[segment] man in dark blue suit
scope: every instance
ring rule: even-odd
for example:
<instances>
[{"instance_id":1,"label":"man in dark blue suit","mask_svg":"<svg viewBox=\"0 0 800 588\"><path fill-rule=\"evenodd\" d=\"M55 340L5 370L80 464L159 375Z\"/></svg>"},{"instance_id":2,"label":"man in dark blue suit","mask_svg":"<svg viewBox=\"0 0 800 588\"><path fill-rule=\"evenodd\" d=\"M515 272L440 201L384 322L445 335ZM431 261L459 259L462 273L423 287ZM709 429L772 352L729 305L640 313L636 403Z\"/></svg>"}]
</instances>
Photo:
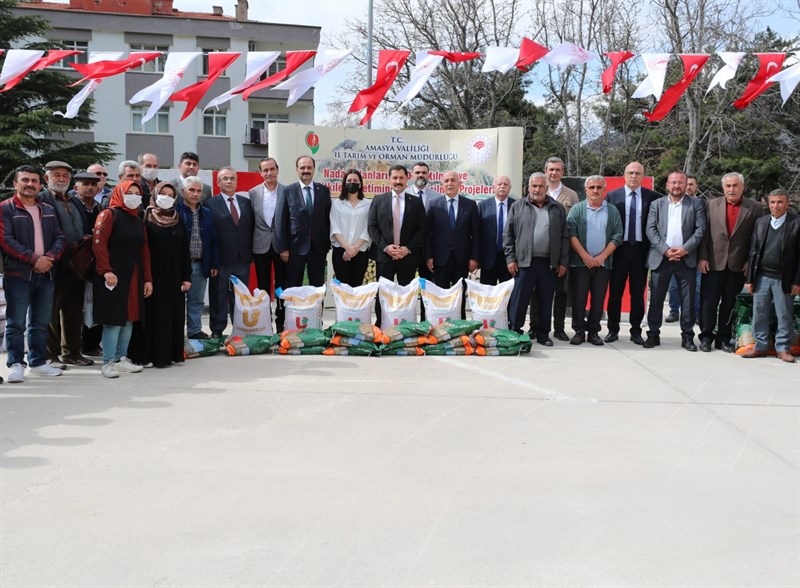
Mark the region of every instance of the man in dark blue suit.
<instances>
[{"instance_id":1,"label":"man in dark blue suit","mask_svg":"<svg viewBox=\"0 0 800 588\"><path fill-rule=\"evenodd\" d=\"M448 288L452 286L461 278L466 278L469 272L475 271L479 267L480 235L480 219L475 201L459 194L461 181L456 171L444 172L442 183L445 198L431 202L426 223L428 234L425 244L428 269L433 272L434 283L439 287ZM462 296L461 318L465 319L466 296Z\"/></svg>"},{"instance_id":2,"label":"man in dark blue suit","mask_svg":"<svg viewBox=\"0 0 800 588\"><path fill-rule=\"evenodd\" d=\"M235 274L246 286L249 282L254 226L254 216L251 203L248 198L235 194L237 175L231 167L222 167L218 172L217 180L220 192L205 201L205 205L211 212L219 247L219 270L217 275L210 278L209 293L210 326L213 338L220 337L227 326L228 314L233 312L233 298L230 277Z\"/></svg>"},{"instance_id":3,"label":"man in dark blue suit","mask_svg":"<svg viewBox=\"0 0 800 588\"><path fill-rule=\"evenodd\" d=\"M610 274L609 293L607 308L607 320L608 333L604 340L608 343L616 341L619 337L622 300L626 283L629 279L630 303L630 340L639 346L644 343L641 325L645 312L644 294L647 280L647 258L650 246L646 232L646 228L650 205L661 196L657 193L641 186L644 175L644 167L639 162L631 162L626 167L624 173L625 185L608 193L606 197L608 204L616 207L621 217L624 231L622 244L615 250Z\"/></svg>"},{"instance_id":4,"label":"man in dark blue suit","mask_svg":"<svg viewBox=\"0 0 800 588\"><path fill-rule=\"evenodd\" d=\"M275 213L275 228L274 241L282 260L287 264L286 271L285 287L302 286L304 273L307 267L309 284L313 286L322 286L325 282L325 273L328 252L331 246L330 235L330 221L331 199L330 190L322 184L314 182L315 160L308 156L301 156L295 161L299 181L286 186L278 198Z\"/></svg>"},{"instance_id":5,"label":"man in dark blue suit","mask_svg":"<svg viewBox=\"0 0 800 588\"><path fill-rule=\"evenodd\" d=\"M511 186L510 177L501 175L496 177L493 183L494 196L481 201L478 206L481 223L481 237L480 256L479 260L481 269L480 282L484 284L493 285L513 279L508 269L503 248L503 234L510 206L517 200L509 197Z\"/></svg>"}]
</instances>

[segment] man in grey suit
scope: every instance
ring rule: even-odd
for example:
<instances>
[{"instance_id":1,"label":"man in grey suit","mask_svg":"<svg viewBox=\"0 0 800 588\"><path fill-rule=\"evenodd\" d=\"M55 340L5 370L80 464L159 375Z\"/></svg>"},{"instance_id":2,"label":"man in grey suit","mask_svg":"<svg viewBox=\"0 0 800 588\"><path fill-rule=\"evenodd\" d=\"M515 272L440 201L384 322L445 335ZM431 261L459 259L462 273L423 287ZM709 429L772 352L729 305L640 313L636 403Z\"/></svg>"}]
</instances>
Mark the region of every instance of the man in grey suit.
<instances>
[{"instance_id":1,"label":"man in grey suit","mask_svg":"<svg viewBox=\"0 0 800 588\"><path fill-rule=\"evenodd\" d=\"M442 193L434 190L429 187L429 167L427 163L423 162L418 162L413 165L411 176L413 179L413 185L408 187L407 192L418 196L422 201L426 214L432 201L445 197ZM423 279L432 280L433 276L432 272L428 269L424 255L424 238L423 240L417 270L418 276ZM423 304L420 304L420 319L425 321L425 309Z\"/></svg>"},{"instance_id":2,"label":"man in grey suit","mask_svg":"<svg viewBox=\"0 0 800 588\"><path fill-rule=\"evenodd\" d=\"M508 176L500 175L493 180L493 188L494 196L481 201L478 206L481 223L481 241L479 262L481 267L480 284L493 285L513 279L507 266L503 245L503 234L510 207L517 199L509 197L511 189L511 181Z\"/></svg>"},{"instance_id":3,"label":"man in grey suit","mask_svg":"<svg viewBox=\"0 0 800 588\"><path fill-rule=\"evenodd\" d=\"M674 170L668 177L666 186L668 195L653 202L650 207L646 232L650 245L648 265L652 272L652 287L648 319L648 336L643 346L648 349L660 345L660 332L663 316L663 308L671 277L675 276L681 288L683 308L689 311L682 313L680 321L682 336L682 347L689 351L698 351L693 341L695 317L694 308L697 250L706 231L705 206L703 202L686 195L686 173Z\"/></svg>"},{"instance_id":4,"label":"man in grey suit","mask_svg":"<svg viewBox=\"0 0 800 588\"><path fill-rule=\"evenodd\" d=\"M279 197L285 187L278 182L279 167L275 158L267 157L260 161L259 170L264 182L248 191L254 214L253 256L259 289L270 292L272 298L275 299L272 283L274 278L274 288L284 287L286 271L286 263L281 259L275 238L275 213ZM283 300L277 298L275 313L276 332L282 332L284 324L284 309Z\"/></svg>"}]
</instances>

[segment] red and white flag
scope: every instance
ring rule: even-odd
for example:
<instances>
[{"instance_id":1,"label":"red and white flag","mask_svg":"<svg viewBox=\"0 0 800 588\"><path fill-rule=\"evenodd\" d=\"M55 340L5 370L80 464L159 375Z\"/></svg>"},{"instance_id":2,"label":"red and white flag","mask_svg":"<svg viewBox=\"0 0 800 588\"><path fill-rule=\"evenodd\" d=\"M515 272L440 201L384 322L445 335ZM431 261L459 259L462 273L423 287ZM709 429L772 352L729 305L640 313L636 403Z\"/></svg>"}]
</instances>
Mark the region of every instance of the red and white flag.
<instances>
[{"instance_id":1,"label":"red and white flag","mask_svg":"<svg viewBox=\"0 0 800 588\"><path fill-rule=\"evenodd\" d=\"M142 123L146 122L152 118L176 90L187 69L192 62L203 53L199 52L185 52L175 51L168 54L165 64L164 71L161 79L137 92L130 100L130 105L145 102L151 103L146 114L142 119Z\"/></svg>"},{"instance_id":2,"label":"red and white flag","mask_svg":"<svg viewBox=\"0 0 800 588\"><path fill-rule=\"evenodd\" d=\"M444 56L425 51L421 51L416 53L416 63L415 68L411 74L409 83L400 90L391 100L395 102L400 102L403 107L418 95L438 66L445 58Z\"/></svg>"},{"instance_id":3,"label":"red and white flag","mask_svg":"<svg viewBox=\"0 0 800 588\"><path fill-rule=\"evenodd\" d=\"M716 73L709 84L706 95L715 87L718 85L726 90L726 83L735 76L739 66L746 53L742 52L718 52L717 54L722 60L724 64Z\"/></svg>"},{"instance_id":4,"label":"red and white flag","mask_svg":"<svg viewBox=\"0 0 800 588\"><path fill-rule=\"evenodd\" d=\"M163 52L135 52L130 54L127 58L119 60L107 60L84 64L76 63L70 63L70 66L83 75L83 78L69 85L70 87L78 85L83 82L89 80L99 80L121 74L127 71L141 66L146 63L154 60L160 56Z\"/></svg>"},{"instance_id":5,"label":"red and white flag","mask_svg":"<svg viewBox=\"0 0 800 588\"><path fill-rule=\"evenodd\" d=\"M523 71L528 71L535 62L547 55L550 51L549 49L525 37L522 41L519 51L518 59L515 64L517 68Z\"/></svg>"},{"instance_id":6,"label":"red and white flag","mask_svg":"<svg viewBox=\"0 0 800 588\"><path fill-rule=\"evenodd\" d=\"M641 55L644 62L648 75L639 85L632 95L632 98L641 98L652 95L658 100L660 100L665 80L666 72L669 60L671 54L665 53L645 53Z\"/></svg>"},{"instance_id":7,"label":"red and white flag","mask_svg":"<svg viewBox=\"0 0 800 588\"><path fill-rule=\"evenodd\" d=\"M23 72L14 78L7 81L5 87L0 92L8 91L18 84L29 72L41 70L67 57L80 53L80 51L74 50L49 50L47 56L39 58L28 70Z\"/></svg>"},{"instance_id":8,"label":"red and white flag","mask_svg":"<svg viewBox=\"0 0 800 588\"><path fill-rule=\"evenodd\" d=\"M427 54L435 56L441 56L449 62L454 63L460 63L476 59L482 56L482 54L477 52L462 52L440 51L428 51Z\"/></svg>"},{"instance_id":9,"label":"red and white flag","mask_svg":"<svg viewBox=\"0 0 800 588\"><path fill-rule=\"evenodd\" d=\"M633 52L627 51L620 51L618 52L607 52L604 54L611 62L610 66L604 70L602 75L603 93L607 94L611 92L616 73L620 64L635 56Z\"/></svg>"},{"instance_id":10,"label":"red and white flag","mask_svg":"<svg viewBox=\"0 0 800 588\"><path fill-rule=\"evenodd\" d=\"M571 43L562 43L552 49L544 55L539 58L540 61L563 70L567 67L573 65L580 65L599 58L597 54Z\"/></svg>"},{"instance_id":11,"label":"red and white flag","mask_svg":"<svg viewBox=\"0 0 800 588\"><path fill-rule=\"evenodd\" d=\"M772 85L771 77L780 72L786 56L786 53L764 53L762 54L756 54L760 62L760 67L754 78L750 81L745 90L740 98L734 101L733 105L740 110L745 108Z\"/></svg>"},{"instance_id":12,"label":"red and white flag","mask_svg":"<svg viewBox=\"0 0 800 588\"><path fill-rule=\"evenodd\" d=\"M197 106L205 94L226 69L242 54L238 52L233 53L225 52L213 52L208 54L208 76L206 80L198 82L183 89L175 92L170 96L170 100L174 102L186 102L186 106L180 121L186 119Z\"/></svg>"},{"instance_id":13,"label":"red and white flag","mask_svg":"<svg viewBox=\"0 0 800 588\"><path fill-rule=\"evenodd\" d=\"M661 121L674 107L680 98L689 87L709 58L708 54L678 54L683 63L684 72L681 80L671 86L663 95L652 111L643 113L649 122Z\"/></svg>"},{"instance_id":14,"label":"red and white flag","mask_svg":"<svg viewBox=\"0 0 800 588\"><path fill-rule=\"evenodd\" d=\"M317 51L286 51L286 67L282 70L265 79L254 84L245 90L242 94L243 100L247 100L251 94L262 89L267 88L284 80L307 61L316 55Z\"/></svg>"},{"instance_id":15,"label":"red and white flag","mask_svg":"<svg viewBox=\"0 0 800 588\"><path fill-rule=\"evenodd\" d=\"M357 112L366 108L366 113L360 122L362 126L371 118L407 60L410 52L405 50L380 50L375 77L375 83L370 87L360 91L354 99L349 109L351 113Z\"/></svg>"},{"instance_id":16,"label":"red and white flag","mask_svg":"<svg viewBox=\"0 0 800 588\"><path fill-rule=\"evenodd\" d=\"M782 100L784 105L800 82L800 51L794 54L791 62L787 61L787 68L769 78L768 82L779 82Z\"/></svg>"},{"instance_id":17,"label":"red and white flag","mask_svg":"<svg viewBox=\"0 0 800 588\"><path fill-rule=\"evenodd\" d=\"M103 80L89 80L87 84L71 99L67 105L65 112L57 111L53 114L66 118L75 118L77 115L81 106L100 84ZM93 52L89 54L88 63L94 63L103 60L117 60L123 58L124 52Z\"/></svg>"},{"instance_id":18,"label":"red and white flag","mask_svg":"<svg viewBox=\"0 0 800 588\"><path fill-rule=\"evenodd\" d=\"M218 106L232 99L233 96L241 93L254 84L259 81L260 77L277 59L280 55L280 52L274 51L265 51L263 52L249 52L247 56L246 73L245 79L242 83L218 96L212 100L205 106L204 111Z\"/></svg>"},{"instance_id":19,"label":"red and white flag","mask_svg":"<svg viewBox=\"0 0 800 588\"><path fill-rule=\"evenodd\" d=\"M485 73L496 71L502 73L506 73L514 67L519 59L520 49L513 47L507 47L491 46L486 48L486 53L481 71Z\"/></svg>"},{"instance_id":20,"label":"red and white flag","mask_svg":"<svg viewBox=\"0 0 800 588\"><path fill-rule=\"evenodd\" d=\"M318 52L315 58L314 67L300 72L294 76L275 87L276 90L289 90L289 96L287 102L287 107L291 106L307 91L315 84L336 67L347 57L352 53L352 50L335 50L325 49Z\"/></svg>"},{"instance_id":21,"label":"red and white flag","mask_svg":"<svg viewBox=\"0 0 800 588\"><path fill-rule=\"evenodd\" d=\"M31 70L42 56L45 51L33 50L25 50L11 49L6 56L0 76L0 85L6 84Z\"/></svg>"}]
</instances>

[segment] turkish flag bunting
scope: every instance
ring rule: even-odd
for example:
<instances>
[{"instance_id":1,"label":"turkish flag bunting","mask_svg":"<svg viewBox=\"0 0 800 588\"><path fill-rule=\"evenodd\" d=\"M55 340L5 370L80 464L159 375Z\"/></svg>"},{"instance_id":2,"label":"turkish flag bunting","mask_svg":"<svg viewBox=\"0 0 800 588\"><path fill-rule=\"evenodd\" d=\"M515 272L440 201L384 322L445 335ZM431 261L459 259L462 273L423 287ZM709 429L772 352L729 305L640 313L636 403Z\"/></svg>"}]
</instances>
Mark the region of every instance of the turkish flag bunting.
<instances>
[{"instance_id":1,"label":"turkish flag bunting","mask_svg":"<svg viewBox=\"0 0 800 588\"><path fill-rule=\"evenodd\" d=\"M162 54L162 52L138 52L129 54L127 58L120 60L107 60L84 64L74 63L69 64L85 77L72 84L69 87L77 85L87 80L100 80L109 77L115 76L154 60Z\"/></svg>"},{"instance_id":2,"label":"turkish flag bunting","mask_svg":"<svg viewBox=\"0 0 800 588\"><path fill-rule=\"evenodd\" d=\"M660 121L672 110L680 98L689 87L709 58L708 54L678 54L683 63L684 71L683 78L666 90L651 113L647 112L643 113L649 122Z\"/></svg>"},{"instance_id":3,"label":"turkish flag bunting","mask_svg":"<svg viewBox=\"0 0 800 588\"><path fill-rule=\"evenodd\" d=\"M761 54L756 54L760 61L760 67L755 77L750 81L741 97L732 103L738 109L744 109L754 100L764 92L774 82L768 81L773 75L781 71L782 66L786 56L786 53L765 53Z\"/></svg>"},{"instance_id":4,"label":"turkish flag bunting","mask_svg":"<svg viewBox=\"0 0 800 588\"><path fill-rule=\"evenodd\" d=\"M204 95L221 75L242 53L213 52L208 54L208 76L206 80L196 83L174 93L170 96L170 100L176 102L187 102L183 115L180 120L182 121L187 118L196 107Z\"/></svg>"},{"instance_id":5,"label":"turkish flag bunting","mask_svg":"<svg viewBox=\"0 0 800 588\"><path fill-rule=\"evenodd\" d=\"M370 87L361 91L357 94L350 107L349 112L358 112L366 107L367 111L359 124L364 125L372 116L394 81L408 58L410 51L400 50L380 50L375 83Z\"/></svg>"},{"instance_id":6,"label":"turkish flag bunting","mask_svg":"<svg viewBox=\"0 0 800 588\"><path fill-rule=\"evenodd\" d=\"M284 80L307 61L316 55L317 51L286 51L286 67L282 70L251 86L244 90L242 96L243 100L247 100L250 95L257 91L271 86Z\"/></svg>"},{"instance_id":7,"label":"turkish flag bunting","mask_svg":"<svg viewBox=\"0 0 800 588\"><path fill-rule=\"evenodd\" d=\"M481 57L482 53L472 52L461 52L439 51L428 51L429 55L441 56L451 63L459 63L469 61Z\"/></svg>"},{"instance_id":8,"label":"turkish flag bunting","mask_svg":"<svg viewBox=\"0 0 800 588\"><path fill-rule=\"evenodd\" d=\"M81 53L77 50L50 50L47 56L41 58L32 66L21 74L10 80L6 84L0 92L4 92L14 87L30 72L41 70L67 57Z\"/></svg>"},{"instance_id":9,"label":"turkish flag bunting","mask_svg":"<svg viewBox=\"0 0 800 588\"><path fill-rule=\"evenodd\" d=\"M522 71L526 71L538 60L549 52L549 49L525 37L522 41L519 52L519 57L516 63L516 67Z\"/></svg>"},{"instance_id":10,"label":"turkish flag bunting","mask_svg":"<svg viewBox=\"0 0 800 588\"><path fill-rule=\"evenodd\" d=\"M603 92L606 94L610 93L612 89L614 79L618 68L620 64L633 57L634 57L634 53L627 51L621 51L617 52L606 52L604 55L610 59L611 65L603 72L602 76Z\"/></svg>"}]
</instances>

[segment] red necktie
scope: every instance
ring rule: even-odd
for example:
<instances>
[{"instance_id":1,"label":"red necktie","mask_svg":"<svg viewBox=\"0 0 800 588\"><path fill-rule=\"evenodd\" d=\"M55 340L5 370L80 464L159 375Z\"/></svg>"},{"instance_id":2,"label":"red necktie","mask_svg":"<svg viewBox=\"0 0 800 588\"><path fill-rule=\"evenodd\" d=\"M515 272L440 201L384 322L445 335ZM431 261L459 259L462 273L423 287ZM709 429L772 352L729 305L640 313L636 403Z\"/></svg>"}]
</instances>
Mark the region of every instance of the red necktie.
<instances>
[{"instance_id":1,"label":"red necktie","mask_svg":"<svg viewBox=\"0 0 800 588\"><path fill-rule=\"evenodd\" d=\"M239 215L234 202L233 197L229 197L228 200L230 208L231 217L235 225L238 226L239 219Z\"/></svg>"}]
</instances>

